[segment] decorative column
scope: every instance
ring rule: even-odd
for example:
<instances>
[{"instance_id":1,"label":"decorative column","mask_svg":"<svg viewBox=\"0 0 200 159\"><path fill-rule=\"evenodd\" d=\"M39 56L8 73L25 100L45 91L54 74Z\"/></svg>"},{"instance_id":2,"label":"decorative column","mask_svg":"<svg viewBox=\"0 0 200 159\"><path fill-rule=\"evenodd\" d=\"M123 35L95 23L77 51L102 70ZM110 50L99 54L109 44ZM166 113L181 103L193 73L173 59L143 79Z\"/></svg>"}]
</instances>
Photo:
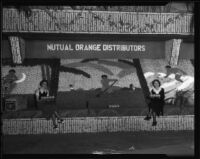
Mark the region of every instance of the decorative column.
<instances>
[{"instance_id":1,"label":"decorative column","mask_svg":"<svg viewBox=\"0 0 200 159\"><path fill-rule=\"evenodd\" d=\"M57 95L58 89L59 79L60 63L60 59L53 59L53 60L50 66L51 67L50 71L51 69L51 74L50 72L51 76L50 90L50 94L52 97L52 95L56 97Z\"/></svg>"},{"instance_id":2,"label":"decorative column","mask_svg":"<svg viewBox=\"0 0 200 159\"><path fill-rule=\"evenodd\" d=\"M51 67L48 65L44 64L42 65L41 65L42 79L46 79L48 82L50 86L51 83Z\"/></svg>"},{"instance_id":3,"label":"decorative column","mask_svg":"<svg viewBox=\"0 0 200 159\"><path fill-rule=\"evenodd\" d=\"M165 42L165 58L167 62L168 60L168 64L172 66L173 67L177 66L179 57L180 46L182 41L182 39L171 39L173 40L169 40Z\"/></svg>"},{"instance_id":4,"label":"decorative column","mask_svg":"<svg viewBox=\"0 0 200 159\"><path fill-rule=\"evenodd\" d=\"M22 63L25 58L25 40L21 37L19 37L19 43L20 49L21 59Z\"/></svg>"},{"instance_id":5,"label":"decorative column","mask_svg":"<svg viewBox=\"0 0 200 159\"><path fill-rule=\"evenodd\" d=\"M23 61L25 57L25 43L24 39L23 39L19 37L14 36L10 36L9 39L11 47L11 51L12 55L13 63L17 64L21 64Z\"/></svg>"},{"instance_id":6,"label":"decorative column","mask_svg":"<svg viewBox=\"0 0 200 159\"><path fill-rule=\"evenodd\" d=\"M165 44L165 59L168 63L169 66L170 64L171 55L173 44L173 39L166 41Z\"/></svg>"},{"instance_id":7,"label":"decorative column","mask_svg":"<svg viewBox=\"0 0 200 159\"><path fill-rule=\"evenodd\" d=\"M182 39L173 39L172 53L171 54L170 64L173 68L173 66L177 66L179 57L180 46L182 41Z\"/></svg>"}]
</instances>

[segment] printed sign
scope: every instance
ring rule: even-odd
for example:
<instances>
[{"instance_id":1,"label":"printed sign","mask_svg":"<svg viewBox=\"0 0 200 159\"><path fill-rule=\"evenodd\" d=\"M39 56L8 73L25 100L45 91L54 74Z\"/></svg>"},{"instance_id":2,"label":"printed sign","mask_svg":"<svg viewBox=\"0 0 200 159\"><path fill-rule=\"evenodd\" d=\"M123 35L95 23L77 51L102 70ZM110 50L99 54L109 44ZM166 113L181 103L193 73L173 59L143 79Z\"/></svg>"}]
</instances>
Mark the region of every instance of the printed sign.
<instances>
[{"instance_id":1,"label":"printed sign","mask_svg":"<svg viewBox=\"0 0 200 159\"><path fill-rule=\"evenodd\" d=\"M26 58L56 58L67 59L72 58L70 59L89 58L165 58L165 43L163 42L152 41L150 42L145 42L139 41L141 42L129 41L98 41L100 40L93 41L89 40L87 41L77 41L73 40L69 41L65 40L56 40L52 41L48 40L29 40L31 41L26 41Z\"/></svg>"},{"instance_id":2,"label":"printed sign","mask_svg":"<svg viewBox=\"0 0 200 159\"><path fill-rule=\"evenodd\" d=\"M144 52L146 46L144 45L127 45L109 44L81 44L83 43L75 44L67 43L63 44L59 43L51 43L47 44L47 51L98 51L115 51L130 52L139 51Z\"/></svg>"}]
</instances>

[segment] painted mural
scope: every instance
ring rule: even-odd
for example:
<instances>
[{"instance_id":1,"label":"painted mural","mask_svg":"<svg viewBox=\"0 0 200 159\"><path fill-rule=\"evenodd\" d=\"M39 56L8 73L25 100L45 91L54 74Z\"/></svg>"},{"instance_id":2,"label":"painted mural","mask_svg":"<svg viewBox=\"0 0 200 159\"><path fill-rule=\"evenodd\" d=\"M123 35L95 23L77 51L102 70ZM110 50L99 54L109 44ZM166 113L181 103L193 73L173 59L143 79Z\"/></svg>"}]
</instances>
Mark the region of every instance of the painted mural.
<instances>
[{"instance_id":1,"label":"painted mural","mask_svg":"<svg viewBox=\"0 0 200 159\"><path fill-rule=\"evenodd\" d=\"M109 107L126 108L132 108L137 107L141 108L145 107L145 102L143 92L140 83L136 68L132 59L100 59L94 58L92 59L66 59L61 60L58 91L60 95L58 100L62 106L64 105L70 108L80 108L84 109L84 108L88 107L92 109L104 109Z\"/></svg>"},{"instance_id":2,"label":"painted mural","mask_svg":"<svg viewBox=\"0 0 200 159\"><path fill-rule=\"evenodd\" d=\"M128 60L122 60L114 59L110 60L96 59L70 59L68 60L61 60L61 65L59 69L59 87L58 91L61 92L69 91L73 88L75 90L91 90L103 87L101 83L102 75L106 75L108 79L115 79L118 81L112 86L116 88L129 88L130 85L135 87L140 88L140 84L136 72L136 68L131 64L131 60L127 59ZM15 87L8 91L12 94L32 94L37 88L39 83L42 79L45 73L44 67L39 65L37 66L15 66L17 67L3 66L2 69L2 78L5 82L9 83L9 79L12 75L9 74L9 70L13 70L15 71L14 75L16 79L14 81Z\"/></svg>"},{"instance_id":3,"label":"painted mural","mask_svg":"<svg viewBox=\"0 0 200 159\"><path fill-rule=\"evenodd\" d=\"M2 69L2 78L1 78L3 82L2 83L2 87L4 88L11 84L12 82L12 87L9 87L12 89L7 89L5 93L14 94L34 94L35 90L38 88L39 82L40 81L42 80L42 73L41 68L38 64L38 66L32 66L34 67L28 66L30 67L20 66L13 67L7 66L3 66ZM11 70L15 70L15 75L13 76L16 76L14 80L10 79L13 75L10 75L9 72Z\"/></svg>"},{"instance_id":4,"label":"painted mural","mask_svg":"<svg viewBox=\"0 0 200 159\"><path fill-rule=\"evenodd\" d=\"M187 104L192 105L194 105L194 77L191 72L194 71L193 68L192 64L185 61L181 61L177 67L171 67L166 65L162 65L162 68L157 69L157 71L146 71L144 74L145 77L149 87L150 90L152 86L150 82L154 80L152 79L158 79L162 82L161 87L165 89L165 102L171 104L175 104L178 99L180 99L184 100ZM184 69L182 64L184 63L184 67L189 67L186 69Z\"/></svg>"},{"instance_id":5,"label":"painted mural","mask_svg":"<svg viewBox=\"0 0 200 159\"><path fill-rule=\"evenodd\" d=\"M145 109L144 91L142 85L141 74L138 69L136 64L133 59L99 59L96 58L92 59L64 59L60 60L59 71L58 92L57 101L58 107L62 107L65 109L85 109L88 105L92 108L107 108L107 106L129 108L137 108ZM191 105L194 105L194 67L190 61L186 60L180 60L177 68L167 71L166 67L167 63L164 59L150 60L152 59L139 59L140 63L149 88L150 90L153 79L160 79L162 86L165 89L166 103L172 104L176 104L176 99L181 98ZM2 79L6 81L6 78L9 77L9 70L14 69L15 71L15 79L13 83L13 86L9 93L12 94L31 95L30 98L33 98L33 94L35 94L35 90L39 87L39 83L43 78L47 76L51 77L52 71L50 67L41 65L37 65L35 66L18 66L14 67L6 66L2 66ZM32 99L29 103L33 103Z\"/></svg>"},{"instance_id":6,"label":"painted mural","mask_svg":"<svg viewBox=\"0 0 200 159\"><path fill-rule=\"evenodd\" d=\"M90 90L97 89L102 87L102 82L101 84L102 79L101 75L106 75L108 80L109 79L116 79L117 81L113 86L116 90L122 88L128 88L133 85L135 87L141 88L137 75L136 70L136 68L131 64L130 60L121 60L121 61L117 59L108 60L100 59L73 59L75 60L69 59L71 60L61 60L60 74L59 83L59 91L70 91L72 86L74 90Z\"/></svg>"}]
</instances>

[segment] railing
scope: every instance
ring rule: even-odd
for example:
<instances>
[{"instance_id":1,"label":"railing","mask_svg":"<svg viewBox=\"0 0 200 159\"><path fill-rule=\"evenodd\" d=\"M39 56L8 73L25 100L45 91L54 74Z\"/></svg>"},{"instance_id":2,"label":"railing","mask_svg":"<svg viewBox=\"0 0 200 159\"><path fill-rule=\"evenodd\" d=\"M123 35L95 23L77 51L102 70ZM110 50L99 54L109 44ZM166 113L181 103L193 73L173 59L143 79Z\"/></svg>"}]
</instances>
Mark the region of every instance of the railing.
<instances>
[{"instance_id":1,"label":"railing","mask_svg":"<svg viewBox=\"0 0 200 159\"><path fill-rule=\"evenodd\" d=\"M3 119L3 124L2 129L4 135L8 135L31 134L51 134L82 133L89 133L112 132L131 132L154 131L194 131L194 115L176 115L174 116L164 116L157 119L158 123L156 127L152 127L150 122L145 121L143 116L134 116L98 117L84 117L64 118L62 125L59 125L59 129L55 131L52 127L52 124L50 120L47 120L43 118L21 119Z\"/></svg>"},{"instance_id":2,"label":"railing","mask_svg":"<svg viewBox=\"0 0 200 159\"><path fill-rule=\"evenodd\" d=\"M42 33L86 33L117 34L184 34L186 35L193 34L193 25L191 25L192 18L193 14L185 13L164 13L128 12L121 12L101 11L61 10L50 10L32 9L32 13L30 17L26 17L24 12L20 12L15 9L7 9L3 8L3 32L19 32Z\"/></svg>"}]
</instances>

